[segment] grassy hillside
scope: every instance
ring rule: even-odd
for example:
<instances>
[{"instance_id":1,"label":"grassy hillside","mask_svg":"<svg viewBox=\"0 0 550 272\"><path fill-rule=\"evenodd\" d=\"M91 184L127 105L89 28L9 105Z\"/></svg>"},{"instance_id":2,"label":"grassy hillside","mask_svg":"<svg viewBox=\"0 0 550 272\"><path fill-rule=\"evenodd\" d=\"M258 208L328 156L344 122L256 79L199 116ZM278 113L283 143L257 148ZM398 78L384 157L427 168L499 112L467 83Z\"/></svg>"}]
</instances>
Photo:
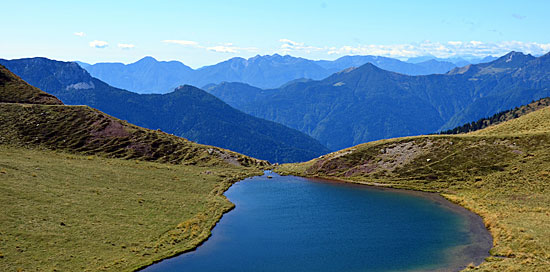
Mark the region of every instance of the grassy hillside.
<instances>
[{"instance_id":1,"label":"grassy hillside","mask_svg":"<svg viewBox=\"0 0 550 272\"><path fill-rule=\"evenodd\" d=\"M9 103L19 103L42 104L55 104L59 105L63 103L55 97L42 91L35 87L29 85L0 64L0 102Z\"/></svg>"},{"instance_id":2,"label":"grassy hillside","mask_svg":"<svg viewBox=\"0 0 550 272\"><path fill-rule=\"evenodd\" d=\"M175 164L208 165L223 164L227 163L247 166L254 165L263 166L268 162L258 160L230 151L219 148L201 145L192 142L163 132L150 130L138 127L105 114L97 110L84 106L33 105L27 104L0 104L0 144L6 144L23 146L32 145L86 154L100 154L110 157L172 163Z\"/></svg>"},{"instance_id":3,"label":"grassy hillside","mask_svg":"<svg viewBox=\"0 0 550 272\"><path fill-rule=\"evenodd\" d=\"M477 131L472 133L472 135L515 135L544 133L545 134L550 133L550 107L545 107L533 113L528 114L523 117L518 119L514 119L504 123L489 127L486 129Z\"/></svg>"},{"instance_id":4,"label":"grassy hillside","mask_svg":"<svg viewBox=\"0 0 550 272\"><path fill-rule=\"evenodd\" d=\"M222 194L231 184L247 176L261 174L257 169L226 165L203 167L166 164L133 160L109 159L98 156L87 156L37 149L30 149L0 145L0 222L0 271L114 271L131 271L160 259L194 248L210 235L210 230L223 214L234 206Z\"/></svg>"},{"instance_id":5,"label":"grassy hillside","mask_svg":"<svg viewBox=\"0 0 550 272\"><path fill-rule=\"evenodd\" d=\"M492 256L478 268L482 271L546 271L550 264L550 147L550 108L545 108L515 119L474 133L448 136L439 135L399 138L367 143L326 155L306 163L281 165L277 170L282 173L306 176L316 176L360 183L418 190L438 192L453 201L481 215L494 238L494 247L491 251Z\"/></svg>"},{"instance_id":6,"label":"grassy hillside","mask_svg":"<svg viewBox=\"0 0 550 272\"><path fill-rule=\"evenodd\" d=\"M0 66L0 78L4 84L0 87L0 212L0 271L132 271L156 261L194 248L206 239L215 224L233 205L222 194L232 183L249 176L262 174L262 170L268 163L224 149L202 145L162 132L137 127L86 106L64 106L59 100L27 84Z\"/></svg>"}]
</instances>

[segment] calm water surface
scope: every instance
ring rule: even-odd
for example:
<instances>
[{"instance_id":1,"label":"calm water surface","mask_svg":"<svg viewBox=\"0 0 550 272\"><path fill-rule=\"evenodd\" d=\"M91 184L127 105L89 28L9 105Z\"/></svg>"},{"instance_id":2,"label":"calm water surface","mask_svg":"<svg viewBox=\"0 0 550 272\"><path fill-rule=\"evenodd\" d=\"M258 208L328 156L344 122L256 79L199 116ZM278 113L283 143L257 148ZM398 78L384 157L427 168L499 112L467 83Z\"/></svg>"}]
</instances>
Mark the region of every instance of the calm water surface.
<instances>
[{"instance_id":1,"label":"calm water surface","mask_svg":"<svg viewBox=\"0 0 550 272\"><path fill-rule=\"evenodd\" d=\"M214 229L210 238L196 250L161 262L148 267L145 271L317 271L392 271L415 270L456 270L470 262L479 263L490 248L490 237L477 217L435 196L428 197L424 194L374 188L366 186L346 184L288 176L284 177L270 173L274 178L268 179L266 175L244 180L233 185L225 194L237 207L224 216Z\"/></svg>"}]
</instances>

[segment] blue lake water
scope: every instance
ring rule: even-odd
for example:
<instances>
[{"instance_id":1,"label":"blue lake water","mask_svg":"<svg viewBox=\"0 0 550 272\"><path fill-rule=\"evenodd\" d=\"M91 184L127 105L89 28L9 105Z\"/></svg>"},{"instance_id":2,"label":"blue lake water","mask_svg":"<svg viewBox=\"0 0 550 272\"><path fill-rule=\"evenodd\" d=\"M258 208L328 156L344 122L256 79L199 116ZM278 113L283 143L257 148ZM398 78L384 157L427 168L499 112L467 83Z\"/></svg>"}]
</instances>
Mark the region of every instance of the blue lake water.
<instances>
[{"instance_id":1,"label":"blue lake water","mask_svg":"<svg viewBox=\"0 0 550 272\"><path fill-rule=\"evenodd\" d=\"M482 261L491 245L491 238L478 217L434 195L376 188L365 186L279 175L269 173L274 178L268 179L266 175L252 178L234 184L225 194L229 200L236 204L236 208L225 215L212 231L212 236L196 250L163 261L148 267L143 271L318 271L352 271L457 270L471 262L478 263Z\"/></svg>"}]
</instances>

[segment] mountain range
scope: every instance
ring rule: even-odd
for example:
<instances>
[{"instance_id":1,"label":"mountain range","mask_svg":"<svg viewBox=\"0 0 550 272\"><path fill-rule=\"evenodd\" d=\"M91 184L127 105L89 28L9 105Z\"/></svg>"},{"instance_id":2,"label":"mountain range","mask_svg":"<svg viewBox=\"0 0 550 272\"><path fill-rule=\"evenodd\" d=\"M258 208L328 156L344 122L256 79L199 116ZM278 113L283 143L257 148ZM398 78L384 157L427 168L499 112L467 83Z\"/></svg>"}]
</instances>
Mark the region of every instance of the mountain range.
<instances>
[{"instance_id":1,"label":"mountain range","mask_svg":"<svg viewBox=\"0 0 550 272\"><path fill-rule=\"evenodd\" d=\"M77 62L93 76L115 87L139 93L166 93L172 91L175 87L185 84L201 87L210 84L218 84L222 82L240 82L261 88L277 88L290 81L303 78L317 80L325 78L334 73L352 67L357 67L370 62L380 68L386 70L409 75L424 75L445 73L458 66L463 66L470 63L462 59L438 59L434 57L426 57L419 61L410 60L406 62L391 58L376 56L344 56L333 61L323 60L316 61L287 55L283 56L275 54L262 56L258 55L247 59L237 57L212 65L199 68L195 70L178 61L158 61L151 57L146 57L134 63L129 64L115 63L97 63L93 65L81 62ZM457 65L451 61L462 64ZM473 61L482 61L478 59Z\"/></svg>"},{"instance_id":2,"label":"mountain range","mask_svg":"<svg viewBox=\"0 0 550 272\"><path fill-rule=\"evenodd\" d=\"M301 79L290 81L279 88L262 89L243 83L208 84L206 91L222 100L227 104L194 87L183 86L168 94L160 95L156 94L140 95L112 87L93 77L74 63L57 62L39 58L15 60L0 60L6 66L25 80L58 97L67 104L86 104L144 127L162 130L203 143L232 149L245 154L276 162L303 161L327 152L378 139L432 133L453 128L550 95L549 79L550 59L548 54L537 58L517 52L512 52L494 61L456 68L444 74L414 76L383 70L371 63L346 69L321 80ZM253 119L229 106L256 117L272 121ZM343 57L341 67L352 60Z\"/></svg>"},{"instance_id":3,"label":"mountain range","mask_svg":"<svg viewBox=\"0 0 550 272\"><path fill-rule=\"evenodd\" d=\"M424 56L414 57L407 59L406 63L416 63L414 64L425 62L431 60L441 62L449 62L454 64L455 66L460 67L472 64L487 63L496 60L498 57L491 56L491 55L483 57L474 56L472 55L454 56L446 58L439 58L432 55L426 55Z\"/></svg>"},{"instance_id":4,"label":"mountain range","mask_svg":"<svg viewBox=\"0 0 550 272\"><path fill-rule=\"evenodd\" d=\"M182 86L167 94L138 94L113 87L92 76L74 62L63 62L40 58L30 58L15 60L0 60L0 63L27 82L57 97L67 105L87 105L98 109L106 113L140 126L152 129L157 129L201 143L229 149L273 162L282 162L305 161L328 152L328 150L316 140L298 131L273 122L254 117L233 108L212 95L192 86Z\"/></svg>"},{"instance_id":5,"label":"mountain range","mask_svg":"<svg viewBox=\"0 0 550 272\"><path fill-rule=\"evenodd\" d=\"M332 150L337 150L365 142L394 137L431 133L452 128L550 95L550 53L537 58L517 52L511 52L491 62L455 68L447 73L421 76L411 76L383 70L370 63L357 68L350 68L334 74L322 80L300 81L287 84L280 88L264 90L240 83L224 83L213 86L209 86L206 90L238 109L255 116L277 122L299 130L310 135Z\"/></svg>"}]
</instances>

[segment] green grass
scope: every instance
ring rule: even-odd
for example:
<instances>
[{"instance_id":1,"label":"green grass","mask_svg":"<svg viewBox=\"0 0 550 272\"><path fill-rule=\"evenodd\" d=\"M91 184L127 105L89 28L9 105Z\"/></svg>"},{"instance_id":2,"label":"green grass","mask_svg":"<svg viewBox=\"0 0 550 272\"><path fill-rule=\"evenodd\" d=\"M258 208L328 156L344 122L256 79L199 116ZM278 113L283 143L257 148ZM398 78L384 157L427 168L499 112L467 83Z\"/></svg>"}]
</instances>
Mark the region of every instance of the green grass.
<instances>
[{"instance_id":1,"label":"green grass","mask_svg":"<svg viewBox=\"0 0 550 272\"><path fill-rule=\"evenodd\" d=\"M359 183L417 190L438 192L449 199L481 215L494 238L494 247L491 251L492 257L475 269L482 271L547 271L550 263L550 108L546 108L510 121L469 134L448 136L425 136L391 139L364 144L333 153L305 163L283 165L277 168L279 173L330 178Z\"/></svg>"},{"instance_id":2,"label":"green grass","mask_svg":"<svg viewBox=\"0 0 550 272\"><path fill-rule=\"evenodd\" d=\"M30 149L0 145L0 232L0 271L15 271L21 269L25 271L131 271L155 261L193 248L208 237L211 229L220 217L233 206L222 194L230 184L247 176L261 174L260 170L229 165L204 167L164 164L132 160L111 159L98 156L85 156L39 149Z\"/></svg>"},{"instance_id":3,"label":"green grass","mask_svg":"<svg viewBox=\"0 0 550 272\"><path fill-rule=\"evenodd\" d=\"M550 133L550 107L546 107L537 111L533 113L528 114L519 118L511 120L501 124L489 127L483 130L477 131L472 133L472 135L515 135L539 133L543 133L547 134Z\"/></svg>"}]
</instances>

